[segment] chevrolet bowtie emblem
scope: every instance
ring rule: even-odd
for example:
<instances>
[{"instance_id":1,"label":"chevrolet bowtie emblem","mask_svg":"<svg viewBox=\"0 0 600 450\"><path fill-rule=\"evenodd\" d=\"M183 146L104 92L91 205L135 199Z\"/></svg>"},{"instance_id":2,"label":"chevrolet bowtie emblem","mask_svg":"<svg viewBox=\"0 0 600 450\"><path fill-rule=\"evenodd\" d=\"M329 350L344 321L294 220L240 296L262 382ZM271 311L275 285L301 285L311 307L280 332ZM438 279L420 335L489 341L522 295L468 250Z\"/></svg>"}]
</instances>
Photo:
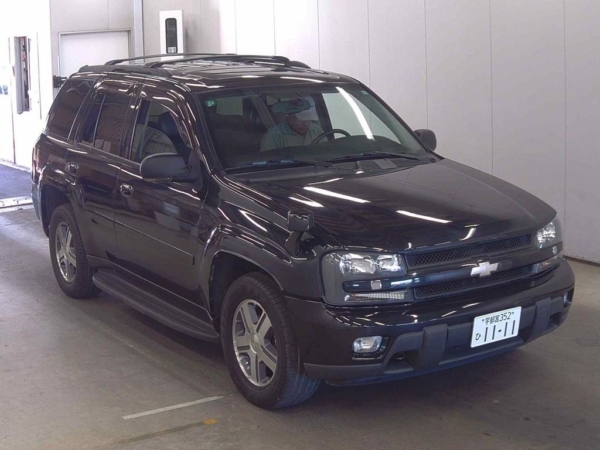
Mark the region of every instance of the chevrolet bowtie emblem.
<instances>
[{"instance_id":1,"label":"chevrolet bowtie emblem","mask_svg":"<svg viewBox=\"0 0 600 450\"><path fill-rule=\"evenodd\" d=\"M471 276L477 276L484 277L489 276L498 269L498 263L491 264L488 262L481 262L478 266L471 269Z\"/></svg>"}]
</instances>

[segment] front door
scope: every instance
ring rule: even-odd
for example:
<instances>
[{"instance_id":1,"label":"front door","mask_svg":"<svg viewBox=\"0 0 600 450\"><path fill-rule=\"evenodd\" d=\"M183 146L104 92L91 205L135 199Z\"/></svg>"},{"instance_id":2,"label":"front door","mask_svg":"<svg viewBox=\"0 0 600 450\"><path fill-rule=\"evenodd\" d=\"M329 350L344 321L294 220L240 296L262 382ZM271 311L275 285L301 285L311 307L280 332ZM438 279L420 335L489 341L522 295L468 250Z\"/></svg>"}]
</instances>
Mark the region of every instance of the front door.
<instances>
[{"instance_id":1,"label":"front door","mask_svg":"<svg viewBox=\"0 0 600 450\"><path fill-rule=\"evenodd\" d=\"M119 265L150 282L188 301L176 305L188 310L197 308L186 308L185 303L200 303L197 272L198 260L199 234L203 228L200 218L203 201L200 186L196 183L155 182L143 180L139 174L140 163L147 156L160 153L178 153L190 164L199 164L197 149L193 149L189 137L192 131L186 128L187 119L185 101L178 107L179 98L174 95L172 100L167 93L143 86L133 138L127 162L123 164L117 180L117 200L115 214L115 227L119 252Z\"/></svg>"}]
</instances>

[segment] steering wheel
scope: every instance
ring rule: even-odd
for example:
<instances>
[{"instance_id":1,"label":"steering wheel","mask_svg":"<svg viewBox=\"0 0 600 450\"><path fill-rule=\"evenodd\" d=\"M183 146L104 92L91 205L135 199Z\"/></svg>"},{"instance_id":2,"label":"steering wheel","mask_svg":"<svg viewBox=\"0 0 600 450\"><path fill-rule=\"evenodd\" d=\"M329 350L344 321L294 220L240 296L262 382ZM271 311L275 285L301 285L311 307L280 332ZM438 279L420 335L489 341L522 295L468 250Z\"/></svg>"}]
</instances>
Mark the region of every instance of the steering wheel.
<instances>
[{"instance_id":1,"label":"steering wheel","mask_svg":"<svg viewBox=\"0 0 600 450\"><path fill-rule=\"evenodd\" d=\"M346 131L342 129L333 129L328 131L327 131L320 134L314 139L313 140L310 145L314 145L325 137L330 135L332 134L339 133L345 135L345 137L349 137L352 135Z\"/></svg>"}]
</instances>

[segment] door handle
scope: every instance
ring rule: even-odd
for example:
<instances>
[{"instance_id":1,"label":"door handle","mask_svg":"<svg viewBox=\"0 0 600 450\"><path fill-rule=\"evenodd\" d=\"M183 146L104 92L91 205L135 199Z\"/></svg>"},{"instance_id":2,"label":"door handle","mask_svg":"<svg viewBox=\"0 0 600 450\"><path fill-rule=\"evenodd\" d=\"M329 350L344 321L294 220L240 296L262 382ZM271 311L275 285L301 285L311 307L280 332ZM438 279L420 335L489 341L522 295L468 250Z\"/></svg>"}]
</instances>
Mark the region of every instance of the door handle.
<instances>
[{"instance_id":1,"label":"door handle","mask_svg":"<svg viewBox=\"0 0 600 450\"><path fill-rule=\"evenodd\" d=\"M134 188L131 186L127 184L121 184L119 188L121 195L128 198L132 197L134 192Z\"/></svg>"},{"instance_id":2,"label":"door handle","mask_svg":"<svg viewBox=\"0 0 600 450\"><path fill-rule=\"evenodd\" d=\"M77 175L79 169L79 165L75 163L71 162L67 162L65 165L65 169L68 173L73 175Z\"/></svg>"}]
</instances>

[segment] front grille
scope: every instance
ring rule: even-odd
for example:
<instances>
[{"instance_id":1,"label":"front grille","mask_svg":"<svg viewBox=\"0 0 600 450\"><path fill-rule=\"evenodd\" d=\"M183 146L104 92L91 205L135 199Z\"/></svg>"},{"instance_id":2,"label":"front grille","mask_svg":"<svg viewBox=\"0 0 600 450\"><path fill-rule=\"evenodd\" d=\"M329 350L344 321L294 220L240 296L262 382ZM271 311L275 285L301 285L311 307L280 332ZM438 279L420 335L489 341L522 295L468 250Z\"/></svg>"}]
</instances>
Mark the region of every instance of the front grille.
<instances>
[{"instance_id":1,"label":"front grille","mask_svg":"<svg viewBox=\"0 0 600 450\"><path fill-rule=\"evenodd\" d=\"M483 243L470 245L454 248L406 255L407 264L411 268L449 262L457 261L479 256L487 256L523 248L531 245L531 235L524 235L522 236Z\"/></svg>"},{"instance_id":2,"label":"front grille","mask_svg":"<svg viewBox=\"0 0 600 450\"><path fill-rule=\"evenodd\" d=\"M506 283L520 279L531 274L533 269L532 266L525 266L519 268L498 272L486 277L477 277L460 280L456 280L448 282L419 287L414 289L415 298L420 299L439 296L488 286L496 284Z\"/></svg>"}]
</instances>

